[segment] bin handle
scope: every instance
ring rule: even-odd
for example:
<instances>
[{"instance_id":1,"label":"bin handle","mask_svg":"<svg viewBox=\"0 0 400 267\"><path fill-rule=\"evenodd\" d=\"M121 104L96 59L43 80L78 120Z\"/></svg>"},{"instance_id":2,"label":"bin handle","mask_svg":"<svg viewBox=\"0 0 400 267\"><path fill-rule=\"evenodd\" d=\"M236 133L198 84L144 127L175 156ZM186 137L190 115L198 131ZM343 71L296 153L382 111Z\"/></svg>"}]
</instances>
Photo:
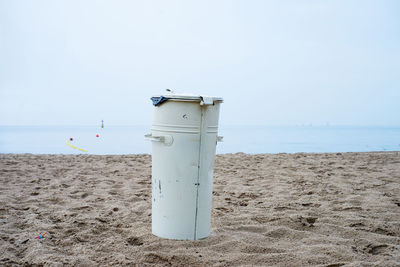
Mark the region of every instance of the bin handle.
<instances>
[{"instance_id":1,"label":"bin handle","mask_svg":"<svg viewBox=\"0 0 400 267\"><path fill-rule=\"evenodd\" d=\"M147 134L144 136L146 140L157 142L160 142L165 144L166 145L172 145L173 141L173 137L169 135L160 135L154 136L150 133L151 134Z\"/></svg>"}]
</instances>

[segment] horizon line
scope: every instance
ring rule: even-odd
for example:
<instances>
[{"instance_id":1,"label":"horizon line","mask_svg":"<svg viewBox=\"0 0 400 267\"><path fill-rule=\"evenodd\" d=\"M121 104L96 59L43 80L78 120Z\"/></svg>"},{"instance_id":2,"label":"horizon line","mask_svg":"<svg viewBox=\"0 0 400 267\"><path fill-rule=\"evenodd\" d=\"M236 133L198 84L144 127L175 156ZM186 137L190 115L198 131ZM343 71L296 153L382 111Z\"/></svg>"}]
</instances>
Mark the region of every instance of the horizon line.
<instances>
[{"instance_id":1,"label":"horizon line","mask_svg":"<svg viewBox=\"0 0 400 267\"><path fill-rule=\"evenodd\" d=\"M219 127L309 127L368 127L400 127L400 124L331 124L333 123L325 124L319 124L305 123L303 124L220 124ZM0 124L0 127L19 127L17 126L26 127L85 127L102 127L97 124ZM151 123L147 124L108 124L104 126L104 128L109 127L148 127L152 125Z\"/></svg>"}]
</instances>

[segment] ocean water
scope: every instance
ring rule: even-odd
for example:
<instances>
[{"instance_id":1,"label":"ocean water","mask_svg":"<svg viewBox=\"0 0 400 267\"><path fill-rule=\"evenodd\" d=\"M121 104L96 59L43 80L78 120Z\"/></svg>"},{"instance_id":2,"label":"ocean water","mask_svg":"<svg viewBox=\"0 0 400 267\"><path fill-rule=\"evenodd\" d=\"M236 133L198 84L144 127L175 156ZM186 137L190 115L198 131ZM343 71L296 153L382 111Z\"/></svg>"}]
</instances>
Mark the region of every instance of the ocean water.
<instances>
[{"instance_id":1,"label":"ocean water","mask_svg":"<svg viewBox=\"0 0 400 267\"><path fill-rule=\"evenodd\" d=\"M306 126L288 126L284 127L270 126L220 126L219 135L224 136L224 141L217 144L217 153L234 153L238 152L253 153L338 152L389 151L400 151L400 127L356 127L320 126L316 127ZM87 150L89 154L128 154L151 153L151 142L145 140L144 135L150 132L150 125L146 126L109 126L102 128L95 126L0 126L0 153L66 154L76 154L85 153L67 145L66 141L73 137L72 145Z\"/></svg>"}]
</instances>

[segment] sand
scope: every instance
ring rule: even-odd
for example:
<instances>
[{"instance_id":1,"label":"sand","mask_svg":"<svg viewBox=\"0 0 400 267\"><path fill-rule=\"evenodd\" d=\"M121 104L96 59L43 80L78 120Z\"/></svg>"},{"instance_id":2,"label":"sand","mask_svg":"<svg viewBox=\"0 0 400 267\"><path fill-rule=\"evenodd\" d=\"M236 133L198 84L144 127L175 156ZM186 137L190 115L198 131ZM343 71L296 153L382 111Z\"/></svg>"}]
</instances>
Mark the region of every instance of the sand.
<instances>
[{"instance_id":1,"label":"sand","mask_svg":"<svg viewBox=\"0 0 400 267\"><path fill-rule=\"evenodd\" d=\"M267 154L249 155L241 153L216 155L212 218L212 233L210 237L199 241L177 241L161 239L151 234L151 155L128 155L106 156L84 155L62 155L0 154L0 266L16 265L59 266L63 265L92 266L126 265L151 266L332 266L400 266L400 152L375 152L369 153L296 154ZM34 239L42 232L48 232L42 240Z\"/></svg>"}]
</instances>

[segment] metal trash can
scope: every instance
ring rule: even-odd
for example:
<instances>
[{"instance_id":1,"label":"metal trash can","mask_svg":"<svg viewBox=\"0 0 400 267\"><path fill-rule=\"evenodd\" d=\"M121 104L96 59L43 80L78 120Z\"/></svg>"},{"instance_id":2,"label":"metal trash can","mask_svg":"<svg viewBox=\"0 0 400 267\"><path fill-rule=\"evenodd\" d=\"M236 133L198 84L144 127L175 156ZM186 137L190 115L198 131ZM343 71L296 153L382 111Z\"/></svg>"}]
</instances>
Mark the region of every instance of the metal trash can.
<instances>
[{"instance_id":1,"label":"metal trash can","mask_svg":"<svg viewBox=\"0 0 400 267\"><path fill-rule=\"evenodd\" d=\"M209 236L211 227L211 216L213 181L213 173L216 147L217 141L222 141L222 137L218 136L218 129L219 111L223 98L205 96L168 93L164 95L158 95L151 98L155 107L153 115L151 134L146 134L145 138L152 141L152 234L163 238L185 240L197 240Z\"/></svg>"}]
</instances>

